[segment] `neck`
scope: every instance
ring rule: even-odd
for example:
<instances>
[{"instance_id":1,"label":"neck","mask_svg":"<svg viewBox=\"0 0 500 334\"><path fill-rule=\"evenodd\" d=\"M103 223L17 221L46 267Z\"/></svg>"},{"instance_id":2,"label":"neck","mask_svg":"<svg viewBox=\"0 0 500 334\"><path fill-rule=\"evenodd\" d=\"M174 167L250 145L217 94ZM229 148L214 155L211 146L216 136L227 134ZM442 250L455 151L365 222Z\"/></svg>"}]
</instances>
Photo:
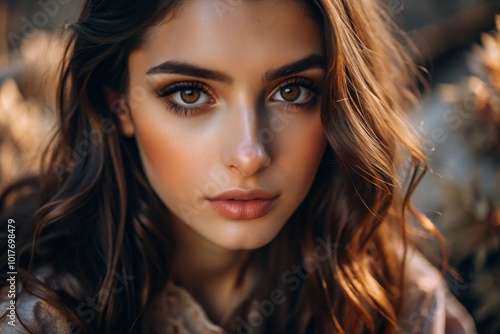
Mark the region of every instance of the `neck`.
<instances>
[{"instance_id":1,"label":"neck","mask_svg":"<svg viewBox=\"0 0 500 334\"><path fill-rule=\"evenodd\" d=\"M174 282L186 288L203 307L212 321L220 324L230 313L231 309L239 303L245 284L244 275L250 251L244 250L230 250L219 247L201 236L184 223L177 220L173 225L176 238L176 247L173 264L173 278Z\"/></svg>"}]
</instances>

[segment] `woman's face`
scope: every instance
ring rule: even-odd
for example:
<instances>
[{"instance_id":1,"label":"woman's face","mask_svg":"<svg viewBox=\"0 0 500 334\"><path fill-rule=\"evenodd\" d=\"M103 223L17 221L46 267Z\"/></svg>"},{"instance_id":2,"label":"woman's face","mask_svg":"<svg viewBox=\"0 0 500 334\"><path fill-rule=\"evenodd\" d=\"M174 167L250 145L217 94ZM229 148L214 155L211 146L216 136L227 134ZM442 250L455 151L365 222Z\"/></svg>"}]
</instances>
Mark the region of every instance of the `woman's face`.
<instances>
[{"instance_id":1,"label":"woman's face","mask_svg":"<svg viewBox=\"0 0 500 334\"><path fill-rule=\"evenodd\" d=\"M152 28L148 35L146 46L131 54L128 65L130 75L129 98L129 114L120 115L120 129L125 136L135 136L146 175L155 191L170 210L174 223L196 233L216 245L229 249L254 249L265 245L275 237L305 197L311 186L326 145L320 118L320 91L324 75L324 61L319 30L314 21L299 4L293 1L262 1L258 2L236 1L226 3L192 0L182 5L172 18Z\"/></svg>"}]
</instances>

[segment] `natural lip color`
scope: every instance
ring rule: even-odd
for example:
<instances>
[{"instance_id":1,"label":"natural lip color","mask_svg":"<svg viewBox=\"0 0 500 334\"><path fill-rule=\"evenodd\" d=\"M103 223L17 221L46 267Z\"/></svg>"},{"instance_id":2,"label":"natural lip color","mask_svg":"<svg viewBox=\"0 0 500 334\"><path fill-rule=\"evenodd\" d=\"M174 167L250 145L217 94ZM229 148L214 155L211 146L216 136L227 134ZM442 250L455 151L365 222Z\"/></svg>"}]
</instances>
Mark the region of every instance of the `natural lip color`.
<instances>
[{"instance_id":1,"label":"natural lip color","mask_svg":"<svg viewBox=\"0 0 500 334\"><path fill-rule=\"evenodd\" d=\"M249 220L261 218L271 211L277 202L278 195L274 195L266 191L258 189L248 191L242 190L237 190L227 191L208 199L215 211L227 218L234 220Z\"/></svg>"}]
</instances>

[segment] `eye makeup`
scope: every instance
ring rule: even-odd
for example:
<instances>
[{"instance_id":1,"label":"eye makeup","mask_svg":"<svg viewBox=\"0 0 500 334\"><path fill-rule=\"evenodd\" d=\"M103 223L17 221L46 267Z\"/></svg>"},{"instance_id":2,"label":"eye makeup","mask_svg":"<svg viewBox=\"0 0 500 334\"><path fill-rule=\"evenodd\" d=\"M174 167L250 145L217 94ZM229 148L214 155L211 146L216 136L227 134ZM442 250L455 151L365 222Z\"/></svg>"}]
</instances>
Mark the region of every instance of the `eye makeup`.
<instances>
[{"instance_id":1,"label":"eye makeup","mask_svg":"<svg viewBox=\"0 0 500 334\"><path fill-rule=\"evenodd\" d=\"M155 91L156 96L165 102L165 109L173 111L176 115L187 116L198 114L215 107L217 101L213 89L206 84L200 81L195 80L193 81L182 81L171 84L164 88ZM270 102L273 106L281 105L287 108L302 109L306 109L316 105L320 93L320 89L318 85L314 80L303 77L292 77L279 84L277 88L273 91L269 98ZM288 99L283 97L283 92L288 92ZM293 93L298 94L295 99Z\"/></svg>"},{"instance_id":2,"label":"eye makeup","mask_svg":"<svg viewBox=\"0 0 500 334\"><path fill-rule=\"evenodd\" d=\"M321 91L318 84L313 80L303 77L293 77L288 79L279 85L276 91L271 95L272 103L279 103L287 107L295 108L300 109L309 108L316 105L317 101L321 94ZM287 99L283 96L283 92L289 90L293 90L293 88L298 88L299 95L296 99L292 100ZM274 98L278 95L281 95L282 100ZM298 100L304 100L299 102Z\"/></svg>"},{"instance_id":3,"label":"eye makeup","mask_svg":"<svg viewBox=\"0 0 500 334\"><path fill-rule=\"evenodd\" d=\"M186 81L184 82L176 82L162 89L155 91L157 97L163 100L167 109L171 110L176 114L187 116L191 114L200 112L203 109L207 107L212 107L216 104L213 91L209 86L199 81ZM174 101L173 96L180 92L182 100L183 93L192 94L196 91L196 95L205 98L206 102L197 105L198 100L192 102L186 101Z\"/></svg>"}]
</instances>

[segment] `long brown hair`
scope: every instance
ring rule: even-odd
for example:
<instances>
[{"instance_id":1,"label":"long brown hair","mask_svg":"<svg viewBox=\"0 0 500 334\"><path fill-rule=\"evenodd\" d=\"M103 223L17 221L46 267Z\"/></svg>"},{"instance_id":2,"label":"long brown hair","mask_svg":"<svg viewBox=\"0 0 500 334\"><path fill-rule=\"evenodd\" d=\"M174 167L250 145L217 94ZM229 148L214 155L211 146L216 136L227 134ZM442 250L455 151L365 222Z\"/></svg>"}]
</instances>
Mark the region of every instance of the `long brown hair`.
<instances>
[{"instance_id":1,"label":"long brown hair","mask_svg":"<svg viewBox=\"0 0 500 334\"><path fill-rule=\"evenodd\" d=\"M425 170L425 158L418 138L407 123L405 113L415 101L417 68L394 35L397 31L383 6L374 0L317 0L301 2L322 29L327 68L321 103L323 127L329 143L310 193L275 240L255 253L252 265L256 271L267 273L266 282L255 288L250 297L223 326L231 333L243 322L252 323L250 318L273 291L281 291L285 301L252 325L253 333L389 333L397 331L404 293L404 258L396 249L405 249L409 243L410 219L436 235L433 225L411 207L410 197ZM127 64L129 54L140 47L149 28L175 10L182 1L86 0L79 20L69 27L66 55L63 60L58 97L60 127L43 157L44 167L39 178L39 207L33 219L28 218L18 243L24 245L19 257L18 276L26 291L44 300L59 311L78 328L87 333L141 333L142 315L170 278L170 265L175 247L175 240L168 226L168 209L153 192L142 170L135 141L124 137L116 130L115 113L120 106L107 103L105 89L111 89L125 96L129 94ZM87 297L96 297L101 307L93 313L84 308ZM286 275L295 265L307 270L307 275L296 277ZM10 188L0 199L3 209L9 203L15 188ZM325 251L318 261L317 245ZM126 276L129 282L117 279L117 274Z\"/></svg>"}]
</instances>

